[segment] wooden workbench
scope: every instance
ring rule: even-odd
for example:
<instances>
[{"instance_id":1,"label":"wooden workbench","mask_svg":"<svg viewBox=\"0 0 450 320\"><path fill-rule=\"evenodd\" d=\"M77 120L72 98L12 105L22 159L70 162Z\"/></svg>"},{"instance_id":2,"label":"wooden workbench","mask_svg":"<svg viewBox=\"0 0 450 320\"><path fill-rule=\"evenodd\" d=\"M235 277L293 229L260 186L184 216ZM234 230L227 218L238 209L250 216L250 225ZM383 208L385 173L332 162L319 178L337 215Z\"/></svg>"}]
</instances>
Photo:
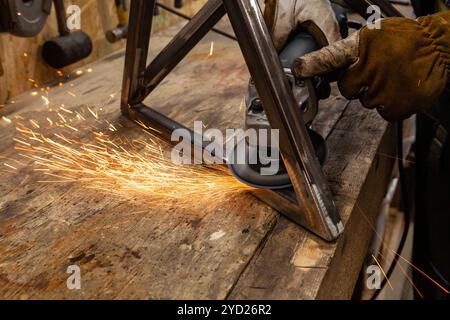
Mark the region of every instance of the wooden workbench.
<instances>
[{"instance_id":1,"label":"wooden workbench","mask_svg":"<svg viewBox=\"0 0 450 320\"><path fill-rule=\"evenodd\" d=\"M2 163L12 164L17 170L4 166L1 172L0 195L0 298L89 299L164 299L171 298L194 299L283 299L351 298L373 232L370 226L377 215L389 181L394 163L395 139L394 130L374 112L365 110L356 102L349 102L336 94L321 104L320 114L314 124L315 129L327 137L330 154L324 169L330 183L336 204L345 224L345 233L334 243L327 243L282 216L246 192L235 193L223 199L182 200L153 201L150 197L123 195L89 189L81 182L59 183L40 183L42 174L33 170L33 161L22 159L15 161L18 151L14 150L15 125L22 117L44 123L49 111L42 99L27 92L15 98L16 104L0 109L0 114L13 122L0 121ZM203 120L209 127L242 128L241 104L248 80L248 73L236 43L211 33L148 99L146 103L176 118L191 127L194 119ZM117 134L129 137L145 136L142 130L119 115L119 101L124 51L120 51L87 67L93 70L49 91L50 104L72 110L82 107L102 108L102 116L118 128ZM66 285L68 266L74 264L81 268L81 290L69 290ZM152 41L151 56L164 45L176 30L172 28L159 33ZM214 54L209 56L212 41L214 41Z\"/></svg>"}]
</instances>

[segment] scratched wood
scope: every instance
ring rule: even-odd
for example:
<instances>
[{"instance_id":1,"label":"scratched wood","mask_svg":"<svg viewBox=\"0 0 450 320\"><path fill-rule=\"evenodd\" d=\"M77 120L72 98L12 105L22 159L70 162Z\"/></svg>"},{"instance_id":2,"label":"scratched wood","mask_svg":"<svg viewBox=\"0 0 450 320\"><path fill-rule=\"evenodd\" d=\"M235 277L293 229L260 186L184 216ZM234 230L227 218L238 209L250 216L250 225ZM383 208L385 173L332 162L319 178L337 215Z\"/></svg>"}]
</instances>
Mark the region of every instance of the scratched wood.
<instances>
[{"instance_id":1,"label":"scratched wood","mask_svg":"<svg viewBox=\"0 0 450 320\"><path fill-rule=\"evenodd\" d=\"M44 124L49 113L41 97L25 93L17 97L17 104L0 110L0 116L5 116L13 122L0 121L2 137L0 161L17 167L16 171L3 167L0 189L0 298L91 299L129 298L144 299L182 298L187 299L264 298L310 299L327 297L348 298L357 279L371 234L370 228L356 209L356 203L373 220L390 173L392 159L379 155L392 153L391 132L377 114L363 110L357 103L349 103L335 93L323 105L314 127L329 139L330 157L325 169L346 227L345 234L335 243L326 243L280 215L274 210L243 191L223 198L204 195L183 200L157 200L154 196L122 192L94 191L82 183L49 184L39 183L43 176L34 170L33 162L18 157L14 147L15 127L18 115ZM209 127L242 127L242 98L248 82L248 74L237 44L211 33L145 102L191 127L193 120L204 120ZM123 50L91 65L93 71L51 90L48 96L53 106L63 105L73 111L90 106L118 128L116 135L131 138L145 137L141 129L119 115L119 94L122 76ZM68 290L66 268L74 264L81 266L82 290ZM151 56L168 41L176 28L160 31L152 42ZM87 131L77 133L80 139L88 141L92 136ZM214 55L208 55L214 40ZM96 126L91 116L86 123ZM230 30L224 21L220 27Z\"/></svg>"}]
</instances>

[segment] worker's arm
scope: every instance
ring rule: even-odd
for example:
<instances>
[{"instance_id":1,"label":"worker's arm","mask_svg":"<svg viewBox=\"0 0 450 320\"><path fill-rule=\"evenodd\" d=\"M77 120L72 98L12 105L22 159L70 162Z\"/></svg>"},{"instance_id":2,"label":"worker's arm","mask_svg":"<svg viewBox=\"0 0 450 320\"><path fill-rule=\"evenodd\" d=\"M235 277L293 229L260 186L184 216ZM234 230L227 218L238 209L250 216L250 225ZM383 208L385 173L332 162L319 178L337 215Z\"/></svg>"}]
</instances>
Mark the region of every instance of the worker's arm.
<instances>
[{"instance_id":1,"label":"worker's arm","mask_svg":"<svg viewBox=\"0 0 450 320\"><path fill-rule=\"evenodd\" d=\"M365 27L348 38L337 42L316 52L298 58L294 64L293 71L297 77L309 77L341 69L338 83L341 93L349 99L359 98L363 105L368 108L376 108L385 119L392 121L406 118L417 112L432 107L448 85L448 76L450 64L450 11L414 19L402 18L389 18L381 21L381 29L370 29Z\"/></svg>"}]
</instances>

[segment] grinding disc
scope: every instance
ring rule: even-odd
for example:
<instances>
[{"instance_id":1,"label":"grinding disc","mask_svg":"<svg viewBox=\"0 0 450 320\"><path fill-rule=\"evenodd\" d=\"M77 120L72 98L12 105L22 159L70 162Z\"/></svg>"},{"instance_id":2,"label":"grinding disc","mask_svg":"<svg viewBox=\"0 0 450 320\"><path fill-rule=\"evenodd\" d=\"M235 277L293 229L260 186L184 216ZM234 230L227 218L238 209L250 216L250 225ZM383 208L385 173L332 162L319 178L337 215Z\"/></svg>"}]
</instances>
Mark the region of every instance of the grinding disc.
<instances>
[{"instance_id":1,"label":"grinding disc","mask_svg":"<svg viewBox=\"0 0 450 320\"><path fill-rule=\"evenodd\" d=\"M274 175L262 175L261 172L262 164L248 164L248 160L258 153L258 146L250 146L244 138L241 141L237 143L233 151L234 155L229 155L228 159L237 159L236 151L241 147L240 144L246 144L245 152L246 151L245 159L247 163L243 164L236 164L230 163L228 166L232 174L239 180L245 184L258 188L267 189L282 189L291 187L291 181L286 171L282 160L280 156L275 156L278 154L278 150L271 150L272 161L279 161L278 167L279 167L278 173ZM308 129L308 132L315 150L317 156L321 165L325 162L328 154L328 152L325 139L315 131Z\"/></svg>"}]
</instances>

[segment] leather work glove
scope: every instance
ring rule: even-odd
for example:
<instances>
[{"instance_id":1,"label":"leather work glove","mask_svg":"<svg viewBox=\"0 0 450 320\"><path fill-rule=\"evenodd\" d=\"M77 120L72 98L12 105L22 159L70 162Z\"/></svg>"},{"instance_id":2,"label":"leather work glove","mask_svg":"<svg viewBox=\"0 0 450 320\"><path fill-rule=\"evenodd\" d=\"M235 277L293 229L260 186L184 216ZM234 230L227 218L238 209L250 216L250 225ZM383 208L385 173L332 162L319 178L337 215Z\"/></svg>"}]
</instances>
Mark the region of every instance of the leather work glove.
<instances>
[{"instance_id":1,"label":"leather work glove","mask_svg":"<svg viewBox=\"0 0 450 320\"><path fill-rule=\"evenodd\" d=\"M275 46L280 51L284 46L292 33L301 27L310 33L321 47L331 44L341 39L339 26L329 0L265 0L264 17L267 25L272 35Z\"/></svg>"},{"instance_id":2,"label":"leather work glove","mask_svg":"<svg viewBox=\"0 0 450 320\"><path fill-rule=\"evenodd\" d=\"M341 92L348 99L359 98L362 104L368 108L376 108L383 118L390 121L394 121L404 119L419 111L432 107L448 85L448 79L450 59L450 11L422 17L415 20L404 18L391 18L381 20L381 29L370 29L365 27L349 37L330 46L296 59L293 68L293 73L299 78L331 73L331 71L341 69L338 79L338 85Z\"/></svg>"}]
</instances>

